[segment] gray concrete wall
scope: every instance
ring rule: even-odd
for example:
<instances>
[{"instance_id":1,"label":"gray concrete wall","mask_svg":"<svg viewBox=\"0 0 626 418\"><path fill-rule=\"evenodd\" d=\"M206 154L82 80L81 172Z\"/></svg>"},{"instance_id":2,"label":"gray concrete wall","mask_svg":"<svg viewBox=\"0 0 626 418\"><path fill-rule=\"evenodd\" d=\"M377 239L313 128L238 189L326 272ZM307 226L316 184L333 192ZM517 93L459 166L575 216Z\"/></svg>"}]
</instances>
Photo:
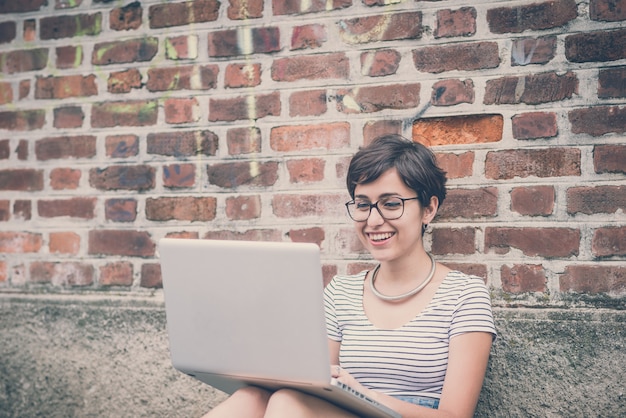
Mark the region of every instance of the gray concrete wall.
<instances>
[{"instance_id":1,"label":"gray concrete wall","mask_svg":"<svg viewBox=\"0 0 626 418\"><path fill-rule=\"evenodd\" d=\"M174 370L169 360L163 303L158 297L144 298L117 296L26 296L0 294L0 417L198 417L225 396ZM626 312L621 310L599 310L509 309L495 308L499 337L494 346L486 380L476 416L493 417L626 417L625 378Z\"/></svg>"}]
</instances>

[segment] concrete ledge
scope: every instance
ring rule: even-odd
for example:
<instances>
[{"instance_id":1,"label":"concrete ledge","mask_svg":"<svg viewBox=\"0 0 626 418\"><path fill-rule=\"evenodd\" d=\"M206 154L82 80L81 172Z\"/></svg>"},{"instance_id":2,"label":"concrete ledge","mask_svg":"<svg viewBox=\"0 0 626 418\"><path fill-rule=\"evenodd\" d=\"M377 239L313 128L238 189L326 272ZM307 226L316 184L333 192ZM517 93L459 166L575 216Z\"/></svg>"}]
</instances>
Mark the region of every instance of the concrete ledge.
<instances>
[{"instance_id":1,"label":"concrete ledge","mask_svg":"<svg viewBox=\"0 0 626 418\"><path fill-rule=\"evenodd\" d=\"M169 359L163 304L160 298L132 298L125 296L26 296L5 294L0 296L0 417L46 416L51 417L198 417L224 398L223 394L174 370ZM495 308L499 337L493 349L487 377L476 415L487 417L540 417L557 416L580 417L626 417L624 345L626 341L626 312L619 310L571 310L501 309Z\"/></svg>"}]
</instances>

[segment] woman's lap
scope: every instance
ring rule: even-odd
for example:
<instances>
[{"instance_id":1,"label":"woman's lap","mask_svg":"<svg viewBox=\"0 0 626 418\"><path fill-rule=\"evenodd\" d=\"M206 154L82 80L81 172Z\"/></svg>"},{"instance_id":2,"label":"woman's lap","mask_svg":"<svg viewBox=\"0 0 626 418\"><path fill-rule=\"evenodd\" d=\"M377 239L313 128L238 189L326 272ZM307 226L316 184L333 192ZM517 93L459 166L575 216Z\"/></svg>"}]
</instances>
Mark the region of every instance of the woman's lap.
<instances>
[{"instance_id":1,"label":"woman's lap","mask_svg":"<svg viewBox=\"0 0 626 418\"><path fill-rule=\"evenodd\" d=\"M420 396L409 396L397 395L399 396L394 396L394 398L410 403L421 406L428 407L432 409L438 409L439 403L439 399L435 398Z\"/></svg>"}]
</instances>

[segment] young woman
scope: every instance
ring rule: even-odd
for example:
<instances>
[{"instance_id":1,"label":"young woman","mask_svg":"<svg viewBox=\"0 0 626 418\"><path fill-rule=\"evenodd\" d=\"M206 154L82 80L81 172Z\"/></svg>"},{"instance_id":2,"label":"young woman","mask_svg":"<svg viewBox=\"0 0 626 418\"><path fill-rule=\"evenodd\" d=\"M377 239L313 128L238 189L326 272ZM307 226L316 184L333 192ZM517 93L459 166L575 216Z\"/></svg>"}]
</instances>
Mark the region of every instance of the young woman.
<instances>
[{"instance_id":1,"label":"young woman","mask_svg":"<svg viewBox=\"0 0 626 418\"><path fill-rule=\"evenodd\" d=\"M378 263L374 269L349 276L337 275L324 291L332 376L407 417L472 417L482 386L492 342L496 335L488 291L482 279L454 271L436 262L423 246L423 234L446 196L445 174L436 164L434 155L425 147L397 135L380 137L354 155L349 168L346 185L352 199L346 206L360 241ZM288 389L271 392L255 387L248 387L238 391L209 413L209 417L350 417L354 415L318 398Z\"/></svg>"}]
</instances>

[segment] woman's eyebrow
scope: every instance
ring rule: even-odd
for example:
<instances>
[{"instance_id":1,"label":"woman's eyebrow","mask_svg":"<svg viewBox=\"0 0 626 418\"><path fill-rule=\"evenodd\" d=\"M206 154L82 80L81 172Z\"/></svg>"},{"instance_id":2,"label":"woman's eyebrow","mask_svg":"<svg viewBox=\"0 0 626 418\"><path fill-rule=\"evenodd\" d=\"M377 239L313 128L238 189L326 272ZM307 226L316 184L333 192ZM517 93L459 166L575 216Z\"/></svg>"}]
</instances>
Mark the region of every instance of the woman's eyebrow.
<instances>
[{"instance_id":1,"label":"woman's eyebrow","mask_svg":"<svg viewBox=\"0 0 626 418\"><path fill-rule=\"evenodd\" d=\"M389 193L385 193L378 196L378 199L382 199L383 198L400 196L400 193L390 192ZM358 194L359 195L355 195L355 199L357 198L367 200L371 200L370 197L366 195Z\"/></svg>"}]
</instances>

